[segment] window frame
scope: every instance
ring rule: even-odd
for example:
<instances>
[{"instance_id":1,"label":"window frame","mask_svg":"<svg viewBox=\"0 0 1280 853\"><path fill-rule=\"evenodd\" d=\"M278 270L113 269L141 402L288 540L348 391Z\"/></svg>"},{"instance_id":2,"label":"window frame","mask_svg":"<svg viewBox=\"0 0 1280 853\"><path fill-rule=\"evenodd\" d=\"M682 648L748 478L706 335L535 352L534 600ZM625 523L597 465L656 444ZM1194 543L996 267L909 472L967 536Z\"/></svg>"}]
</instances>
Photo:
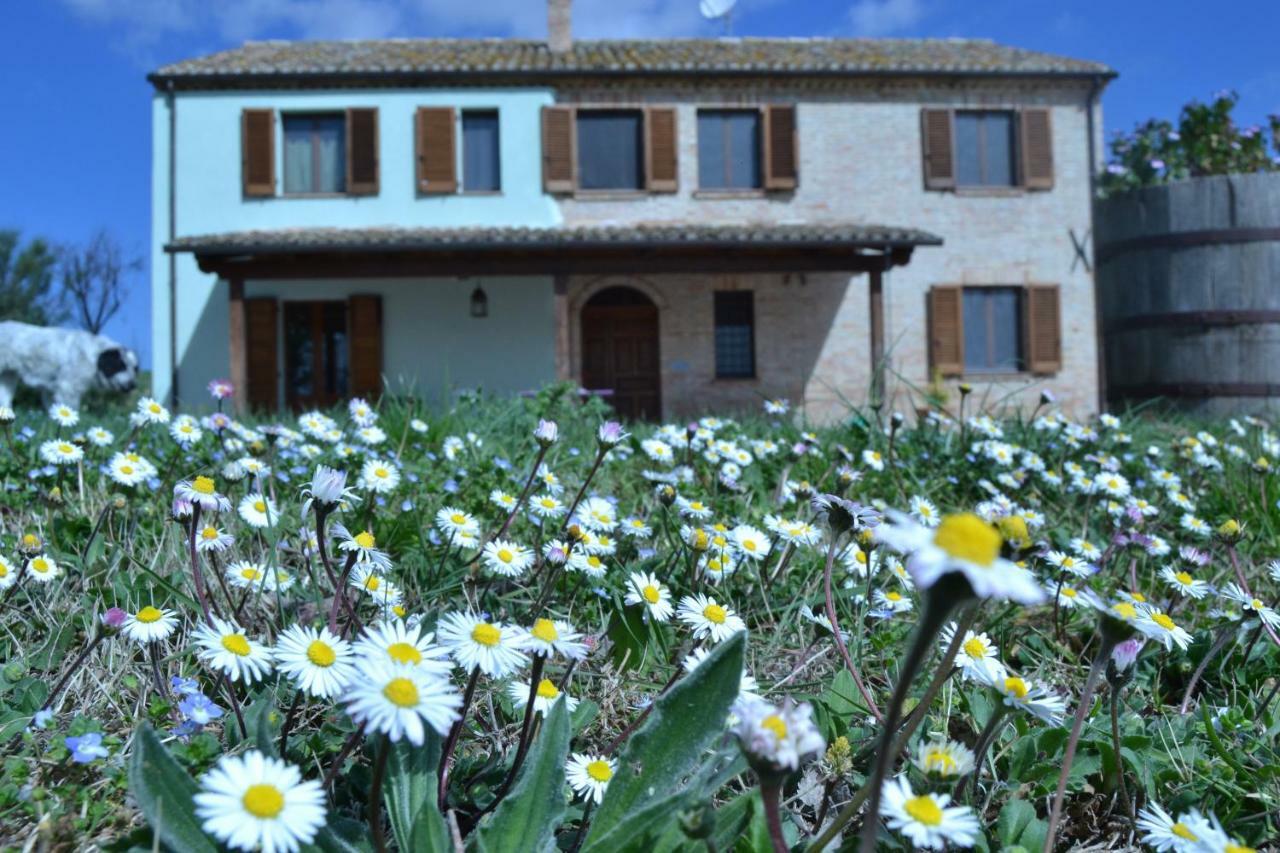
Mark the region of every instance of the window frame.
<instances>
[{"instance_id":1,"label":"window frame","mask_svg":"<svg viewBox=\"0 0 1280 853\"><path fill-rule=\"evenodd\" d=\"M963 354L962 375L966 377L988 378L1002 376L1020 376L1029 374L1028 331L1026 312L1026 285L994 283L977 285L966 284L961 286L961 334L963 342ZM1015 305L1016 365L1012 367L1000 366L987 367L970 364L970 349L967 338L970 327L966 297L970 292L986 294L997 292L1007 292L1015 295ZM995 327L994 302L988 299L985 306L984 328L987 356L992 356L996 337L993 331Z\"/></svg>"},{"instance_id":2,"label":"window frame","mask_svg":"<svg viewBox=\"0 0 1280 853\"><path fill-rule=\"evenodd\" d=\"M756 330L755 291L751 289L723 289L713 291L712 309L713 329L712 339L714 376L717 381L751 381L759 378L759 365L756 352L757 335ZM735 328L740 324L721 323L721 298L746 296L744 301L749 313L749 321L745 324L748 330L747 348L750 359L750 371L746 373L727 373L721 364L719 333L722 327Z\"/></svg>"},{"instance_id":3,"label":"window frame","mask_svg":"<svg viewBox=\"0 0 1280 853\"><path fill-rule=\"evenodd\" d=\"M348 181L348 162L350 158L348 135L348 111L344 108L335 110L281 110L279 123L280 145L280 198L341 198L351 196ZM292 119L336 119L340 126L342 150L340 177L341 189L336 191L317 191L290 192L288 188L288 133L285 125ZM311 131L311 177L313 187L318 181L318 140L314 126Z\"/></svg>"},{"instance_id":4,"label":"window frame","mask_svg":"<svg viewBox=\"0 0 1280 853\"><path fill-rule=\"evenodd\" d=\"M502 125L500 108L496 106L470 106L457 108L457 137L459 141L457 152L458 195L485 196L497 196L503 194L502 143ZM496 189L469 189L466 183L466 117L470 115L491 115L496 123L495 142L496 147L495 154Z\"/></svg>"},{"instance_id":5,"label":"window frame","mask_svg":"<svg viewBox=\"0 0 1280 853\"><path fill-rule=\"evenodd\" d=\"M573 159L573 196L580 197L634 198L651 195L648 186L648 165L646 161L646 152L648 128L648 116L644 105L627 103L623 104L607 104L575 105L573 110L572 131ZM638 186L634 187L608 188L587 188L582 186L583 148L580 135L582 117L601 113L634 113L639 119L637 155Z\"/></svg>"},{"instance_id":6,"label":"window frame","mask_svg":"<svg viewBox=\"0 0 1280 853\"><path fill-rule=\"evenodd\" d=\"M962 193L1005 193L1020 192L1026 189L1022 177L1022 156L1020 134L1021 111L1012 107L976 107L972 108L956 108L951 111L951 127L955 183L955 191ZM1010 183L964 183L961 179L961 152L959 128L959 118L964 115L975 116L1003 115L1009 118L1009 133ZM979 139L977 146L978 168L980 175L985 176L988 170L986 141L987 123L981 121L978 125Z\"/></svg>"},{"instance_id":7,"label":"window frame","mask_svg":"<svg viewBox=\"0 0 1280 853\"><path fill-rule=\"evenodd\" d=\"M697 184L694 193L695 197L715 198L736 197L762 197L766 194L765 182L766 162L765 139L765 108L761 105L725 104L703 104L695 106L694 117L696 146L695 157L695 173ZM702 172L701 159L703 148L701 132L701 118L704 113L738 113L755 115L756 168L755 185L751 187L707 186L702 185ZM726 165L730 162L730 158L726 158Z\"/></svg>"}]
</instances>

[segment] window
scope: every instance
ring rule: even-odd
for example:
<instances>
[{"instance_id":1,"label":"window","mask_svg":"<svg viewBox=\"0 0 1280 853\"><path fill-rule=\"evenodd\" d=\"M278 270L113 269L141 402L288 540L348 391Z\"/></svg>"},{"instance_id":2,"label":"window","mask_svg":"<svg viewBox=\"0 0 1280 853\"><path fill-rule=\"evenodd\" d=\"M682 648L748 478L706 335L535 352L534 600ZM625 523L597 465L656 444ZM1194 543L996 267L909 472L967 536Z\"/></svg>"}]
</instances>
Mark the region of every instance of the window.
<instances>
[{"instance_id":1,"label":"window","mask_svg":"<svg viewBox=\"0 0 1280 853\"><path fill-rule=\"evenodd\" d=\"M958 186L991 187L1011 187L1019 184L1016 159L1015 113L1011 111L957 111L955 115L955 130L956 182Z\"/></svg>"},{"instance_id":2,"label":"window","mask_svg":"<svg viewBox=\"0 0 1280 853\"><path fill-rule=\"evenodd\" d=\"M497 110L464 110L462 114L463 151L462 156L463 192L498 192L501 188L499 143L499 119Z\"/></svg>"},{"instance_id":3,"label":"window","mask_svg":"<svg viewBox=\"0 0 1280 853\"><path fill-rule=\"evenodd\" d=\"M753 378L755 374L754 349L754 294L750 291L719 291L714 293L715 356L716 378Z\"/></svg>"},{"instance_id":4,"label":"window","mask_svg":"<svg viewBox=\"0 0 1280 853\"><path fill-rule=\"evenodd\" d=\"M1023 370L1023 326L1022 289L1015 287L968 287L963 290L964 369L968 373L993 372L1017 372Z\"/></svg>"},{"instance_id":5,"label":"window","mask_svg":"<svg viewBox=\"0 0 1280 853\"><path fill-rule=\"evenodd\" d=\"M576 119L578 171L578 188L584 190L641 190L645 187L644 170L643 113L639 110L579 110Z\"/></svg>"},{"instance_id":6,"label":"window","mask_svg":"<svg viewBox=\"0 0 1280 853\"><path fill-rule=\"evenodd\" d=\"M342 193L346 191L346 120L344 114L287 114L282 117L284 144L284 194L319 194Z\"/></svg>"},{"instance_id":7,"label":"window","mask_svg":"<svg viewBox=\"0 0 1280 853\"><path fill-rule=\"evenodd\" d=\"M757 189L762 187L760 123L761 117L759 110L740 110L712 109L698 111L698 151L699 185L701 189L722 190Z\"/></svg>"}]
</instances>

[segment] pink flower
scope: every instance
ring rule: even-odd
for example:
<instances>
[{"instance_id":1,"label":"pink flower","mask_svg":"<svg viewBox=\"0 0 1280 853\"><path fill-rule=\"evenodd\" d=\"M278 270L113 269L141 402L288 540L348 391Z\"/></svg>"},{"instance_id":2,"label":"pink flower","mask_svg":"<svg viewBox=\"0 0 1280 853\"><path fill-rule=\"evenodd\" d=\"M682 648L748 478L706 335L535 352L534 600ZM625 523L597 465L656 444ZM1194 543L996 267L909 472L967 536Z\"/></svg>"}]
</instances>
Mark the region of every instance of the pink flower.
<instances>
[{"instance_id":1,"label":"pink flower","mask_svg":"<svg viewBox=\"0 0 1280 853\"><path fill-rule=\"evenodd\" d=\"M111 607L100 616L101 623L105 627L112 630L117 630L122 627L127 617L126 613L122 608L116 607Z\"/></svg>"},{"instance_id":2,"label":"pink flower","mask_svg":"<svg viewBox=\"0 0 1280 853\"><path fill-rule=\"evenodd\" d=\"M234 386L228 379L216 379L209 382L208 386L208 391L214 399L221 400L229 398L234 394Z\"/></svg>"},{"instance_id":3,"label":"pink flower","mask_svg":"<svg viewBox=\"0 0 1280 853\"><path fill-rule=\"evenodd\" d=\"M601 444L607 447L613 447L626 438L628 434L623 429L621 423L614 421L607 421L600 426L598 430L598 438Z\"/></svg>"},{"instance_id":4,"label":"pink flower","mask_svg":"<svg viewBox=\"0 0 1280 853\"><path fill-rule=\"evenodd\" d=\"M1145 643L1145 638L1136 636L1116 644L1112 654L1112 660L1117 670L1123 672L1132 666Z\"/></svg>"}]
</instances>

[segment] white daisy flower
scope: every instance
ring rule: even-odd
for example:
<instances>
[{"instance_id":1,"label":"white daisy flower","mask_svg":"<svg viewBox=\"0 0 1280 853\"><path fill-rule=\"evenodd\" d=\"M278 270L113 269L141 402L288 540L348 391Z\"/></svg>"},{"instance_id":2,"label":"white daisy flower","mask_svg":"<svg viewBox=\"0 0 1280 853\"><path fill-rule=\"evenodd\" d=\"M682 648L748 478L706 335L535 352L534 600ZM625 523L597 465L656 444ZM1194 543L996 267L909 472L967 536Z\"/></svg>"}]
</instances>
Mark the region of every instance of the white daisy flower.
<instances>
[{"instance_id":1,"label":"white daisy flower","mask_svg":"<svg viewBox=\"0 0 1280 853\"><path fill-rule=\"evenodd\" d=\"M314 503L327 511L332 511L342 504L355 500L355 494L347 485L347 472L320 464L316 467L309 485L303 488L301 493L304 498L302 514L305 518Z\"/></svg>"},{"instance_id":2,"label":"white daisy flower","mask_svg":"<svg viewBox=\"0 0 1280 853\"><path fill-rule=\"evenodd\" d=\"M1170 851L1177 853L1190 853L1207 849L1205 843L1213 833L1213 826L1195 809L1176 819L1156 803L1151 803L1138 812L1136 824L1142 834L1142 841L1159 853Z\"/></svg>"},{"instance_id":3,"label":"white daisy flower","mask_svg":"<svg viewBox=\"0 0 1280 853\"><path fill-rule=\"evenodd\" d=\"M580 753L573 753L566 765L566 780L576 794L597 804L602 802L609 783L615 773L616 759Z\"/></svg>"},{"instance_id":4,"label":"white daisy flower","mask_svg":"<svg viewBox=\"0 0 1280 853\"><path fill-rule=\"evenodd\" d=\"M349 401L348 406L348 413L354 423L361 427L368 427L375 423L378 418L377 412L362 398L357 397Z\"/></svg>"},{"instance_id":5,"label":"white daisy flower","mask_svg":"<svg viewBox=\"0 0 1280 853\"><path fill-rule=\"evenodd\" d=\"M479 529L478 523L473 516L459 509L445 506L436 513L435 520L437 528L447 536L455 538L459 535L478 535Z\"/></svg>"},{"instance_id":6,"label":"white daisy flower","mask_svg":"<svg viewBox=\"0 0 1280 853\"><path fill-rule=\"evenodd\" d=\"M18 581L19 574L14 568L12 564L2 555L0 555L0 590L6 590Z\"/></svg>"},{"instance_id":7,"label":"white daisy flower","mask_svg":"<svg viewBox=\"0 0 1280 853\"><path fill-rule=\"evenodd\" d=\"M955 659L954 666L962 670L962 677L966 680L977 680L985 683L992 677L1003 677L1005 669L999 658L999 651L996 645L986 633L967 630ZM957 626L955 622L950 622L940 631L939 644L944 650L950 646Z\"/></svg>"},{"instance_id":8,"label":"white daisy flower","mask_svg":"<svg viewBox=\"0 0 1280 853\"><path fill-rule=\"evenodd\" d=\"M1051 725L1060 725L1065 717L1066 705L1062 698L1048 690L1043 686L1007 672L1001 667L999 671L994 670L987 671L985 680L988 685L1002 695L1004 704L1010 707L1019 708Z\"/></svg>"},{"instance_id":9,"label":"white daisy flower","mask_svg":"<svg viewBox=\"0 0 1280 853\"><path fill-rule=\"evenodd\" d=\"M138 402L135 412L135 416L138 421L145 424L165 424L169 423L171 416L169 411L158 401L150 397L142 397Z\"/></svg>"},{"instance_id":10,"label":"white daisy flower","mask_svg":"<svg viewBox=\"0 0 1280 853\"><path fill-rule=\"evenodd\" d=\"M691 500L683 497L679 497L676 504L679 512L682 516L699 521L709 519L713 513L711 506L699 500Z\"/></svg>"},{"instance_id":11,"label":"white daisy flower","mask_svg":"<svg viewBox=\"0 0 1280 853\"><path fill-rule=\"evenodd\" d=\"M607 499L599 497L589 497L582 501L575 512L575 516L582 526L592 531L601 532L613 531L617 524L616 509Z\"/></svg>"},{"instance_id":12,"label":"white daisy flower","mask_svg":"<svg viewBox=\"0 0 1280 853\"><path fill-rule=\"evenodd\" d=\"M133 487L145 481L149 475L146 469L139 465L126 454L122 453L115 453L108 464L108 474L113 481L119 485L127 487Z\"/></svg>"},{"instance_id":13,"label":"white daisy flower","mask_svg":"<svg viewBox=\"0 0 1280 853\"><path fill-rule=\"evenodd\" d=\"M421 746L425 738L424 722L444 737L459 716L463 698L447 679L432 674L419 667L395 664L384 660L367 659L362 663L360 675L351 682L342 701L353 720L370 730L385 734L392 741L406 739L416 746Z\"/></svg>"},{"instance_id":14,"label":"white daisy flower","mask_svg":"<svg viewBox=\"0 0 1280 853\"><path fill-rule=\"evenodd\" d=\"M381 574L379 567L372 563L356 563L348 579L348 586L361 591L368 595L381 607L394 607L402 602L402 594L397 586Z\"/></svg>"},{"instance_id":15,"label":"white daisy flower","mask_svg":"<svg viewBox=\"0 0 1280 853\"><path fill-rule=\"evenodd\" d=\"M594 579L601 579L606 573L608 568L604 561L597 555L584 553L576 550L570 553L567 565L569 570L583 573Z\"/></svg>"},{"instance_id":16,"label":"white daisy flower","mask_svg":"<svg viewBox=\"0 0 1280 853\"><path fill-rule=\"evenodd\" d=\"M1205 581L1195 578L1186 570L1175 571L1173 567L1166 566L1161 571L1160 575L1167 585L1179 593L1194 599L1200 599L1207 595L1210 589L1209 584Z\"/></svg>"},{"instance_id":17,"label":"white daisy flower","mask_svg":"<svg viewBox=\"0 0 1280 853\"><path fill-rule=\"evenodd\" d=\"M398 487L401 476L398 468L390 461L375 458L366 461L362 467L359 482L361 487L376 494L387 494L392 492Z\"/></svg>"},{"instance_id":18,"label":"white daisy flower","mask_svg":"<svg viewBox=\"0 0 1280 853\"><path fill-rule=\"evenodd\" d=\"M745 622L728 606L717 603L715 599L700 593L693 596L686 596L681 600L678 612L679 619L691 627L696 639L710 638L714 642L721 642L736 633L746 630Z\"/></svg>"},{"instance_id":19,"label":"white daisy flower","mask_svg":"<svg viewBox=\"0 0 1280 853\"><path fill-rule=\"evenodd\" d=\"M950 795L926 793L914 794L905 774L884 783L880 813L886 820L889 828L906 836L917 849L941 849L947 846L972 847L980 831L980 824L972 809L967 806L949 806Z\"/></svg>"},{"instance_id":20,"label":"white daisy flower","mask_svg":"<svg viewBox=\"0 0 1280 853\"><path fill-rule=\"evenodd\" d=\"M1045 559L1049 564L1062 571L1078 577L1085 578L1094 573L1094 568L1088 563L1072 555L1061 551L1051 550L1046 555Z\"/></svg>"},{"instance_id":21,"label":"white daisy flower","mask_svg":"<svg viewBox=\"0 0 1280 853\"><path fill-rule=\"evenodd\" d=\"M278 669L292 680L297 687L308 695L328 699L335 699L357 675L356 659L350 643L331 633L326 626L318 629L295 624L278 636L274 654Z\"/></svg>"},{"instance_id":22,"label":"white daisy flower","mask_svg":"<svg viewBox=\"0 0 1280 853\"><path fill-rule=\"evenodd\" d=\"M812 719L812 706L807 703L795 704L788 697L779 707L754 695L737 699L733 709L738 721L733 728L743 750L751 761L778 770L795 770L806 756L821 752L825 747L825 741Z\"/></svg>"},{"instance_id":23,"label":"white daisy flower","mask_svg":"<svg viewBox=\"0 0 1280 853\"><path fill-rule=\"evenodd\" d=\"M55 560L42 553L30 558L26 565L26 573L37 583L47 583L62 575L62 570Z\"/></svg>"},{"instance_id":24,"label":"white daisy flower","mask_svg":"<svg viewBox=\"0 0 1280 853\"><path fill-rule=\"evenodd\" d=\"M259 493L249 493L242 498L237 507L239 515L251 527L259 529L267 528L275 525L279 518L279 513L273 501L266 495Z\"/></svg>"},{"instance_id":25,"label":"white daisy flower","mask_svg":"<svg viewBox=\"0 0 1280 853\"><path fill-rule=\"evenodd\" d=\"M55 403L48 409L48 416L57 423L60 427L71 427L76 425L79 421L79 415L77 411L69 406L64 404Z\"/></svg>"},{"instance_id":26,"label":"white daisy flower","mask_svg":"<svg viewBox=\"0 0 1280 853\"><path fill-rule=\"evenodd\" d=\"M232 587L241 589L258 587L271 588L272 581L270 572L264 564L247 560L241 560L228 564L223 575Z\"/></svg>"},{"instance_id":27,"label":"white daisy flower","mask_svg":"<svg viewBox=\"0 0 1280 853\"><path fill-rule=\"evenodd\" d=\"M199 506L207 513L224 512L230 510L231 504L229 500L217 492L215 481L209 477L201 475L191 480L182 480L174 486L174 495L176 499Z\"/></svg>"},{"instance_id":28,"label":"white daisy flower","mask_svg":"<svg viewBox=\"0 0 1280 853\"><path fill-rule=\"evenodd\" d=\"M264 678L273 669L273 656L270 648L250 639L238 624L211 615L212 624L202 622L191 635L196 647L197 657L209 667L227 676L233 681L243 681L250 684Z\"/></svg>"},{"instance_id":29,"label":"white daisy flower","mask_svg":"<svg viewBox=\"0 0 1280 853\"><path fill-rule=\"evenodd\" d=\"M568 622L543 618L538 618L530 628L518 637L517 644L520 648L536 656L549 658L556 654L575 660L582 660L586 655L588 650L586 644L579 641L583 635L575 630Z\"/></svg>"},{"instance_id":30,"label":"white daisy flower","mask_svg":"<svg viewBox=\"0 0 1280 853\"><path fill-rule=\"evenodd\" d=\"M534 563L534 555L531 550L507 540L496 539L485 544L482 554L482 560L488 570L505 577L517 577L525 573Z\"/></svg>"},{"instance_id":31,"label":"white daisy flower","mask_svg":"<svg viewBox=\"0 0 1280 853\"><path fill-rule=\"evenodd\" d=\"M873 601L878 611L886 618L896 614L910 612L913 608L913 601L896 590L887 590L876 589L873 594Z\"/></svg>"},{"instance_id":32,"label":"white daisy flower","mask_svg":"<svg viewBox=\"0 0 1280 853\"><path fill-rule=\"evenodd\" d=\"M1177 624L1166 614L1157 609L1149 607L1141 610L1139 616L1134 622L1134 626L1146 636L1159 642L1167 649L1171 649L1175 643L1180 649L1185 650L1192 640L1191 634Z\"/></svg>"},{"instance_id":33,"label":"white daisy flower","mask_svg":"<svg viewBox=\"0 0 1280 853\"><path fill-rule=\"evenodd\" d=\"M105 447L110 445L114 440L114 434L110 431L100 426L94 426L85 432L87 440L96 447Z\"/></svg>"},{"instance_id":34,"label":"white daisy flower","mask_svg":"<svg viewBox=\"0 0 1280 853\"><path fill-rule=\"evenodd\" d=\"M490 491L489 498L490 503L502 510L509 512L515 508L518 502L517 497L500 489L495 489Z\"/></svg>"},{"instance_id":35,"label":"white daisy flower","mask_svg":"<svg viewBox=\"0 0 1280 853\"><path fill-rule=\"evenodd\" d=\"M633 572L628 576L627 593L623 603L630 605L643 605L650 617L659 622L667 622L675 612L671 602L670 590L651 573Z\"/></svg>"},{"instance_id":36,"label":"white daisy flower","mask_svg":"<svg viewBox=\"0 0 1280 853\"><path fill-rule=\"evenodd\" d=\"M1255 596L1249 594L1234 581L1226 585L1223 590L1223 597L1240 604L1246 612L1251 612L1265 623L1273 628L1280 626L1280 615L1263 601Z\"/></svg>"},{"instance_id":37,"label":"white daisy flower","mask_svg":"<svg viewBox=\"0 0 1280 853\"><path fill-rule=\"evenodd\" d=\"M740 524L731 531L731 538L736 551L743 557L749 560L756 561L763 559L769 554L771 543L765 534L756 528L745 524Z\"/></svg>"},{"instance_id":38,"label":"white daisy flower","mask_svg":"<svg viewBox=\"0 0 1280 853\"><path fill-rule=\"evenodd\" d=\"M181 415L172 422L169 432L172 438L179 446L185 449L197 443L203 436L203 432L194 418L189 415Z\"/></svg>"},{"instance_id":39,"label":"white daisy flower","mask_svg":"<svg viewBox=\"0 0 1280 853\"><path fill-rule=\"evenodd\" d=\"M434 674L443 675L452 671L447 649L434 643L434 633L422 631L421 623L409 624L403 621L383 621L367 625L354 646L355 653L363 658L422 668Z\"/></svg>"},{"instance_id":40,"label":"white daisy flower","mask_svg":"<svg viewBox=\"0 0 1280 853\"><path fill-rule=\"evenodd\" d=\"M563 695L566 702L566 709L570 714L578 707L579 700L562 692L549 678L542 678L538 685L534 697L534 713L547 715L556 701ZM507 685L507 693L517 711L522 711L526 707L531 691L531 684L527 682L513 681Z\"/></svg>"},{"instance_id":41,"label":"white daisy flower","mask_svg":"<svg viewBox=\"0 0 1280 853\"><path fill-rule=\"evenodd\" d=\"M862 461L868 467L878 472L883 471L885 467L885 460L881 453L872 449L867 449L862 452Z\"/></svg>"},{"instance_id":42,"label":"white daisy flower","mask_svg":"<svg viewBox=\"0 0 1280 853\"><path fill-rule=\"evenodd\" d=\"M438 627L439 639L458 665L469 672L478 670L493 678L504 678L527 664L527 657L521 650L521 632L516 628L499 623L491 623L469 612L454 612L444 615Z\"/></svg>"},{"instance_id":43,"label":"white daisy flower","mask_svg":"<svg viewBox=\"0 0 1280 853\"><path fill-rule=\"evenodd\" d=\"M376 537L368 529L354 535L343 525L339 523L334 525L332 531L339 550L348 553L355 553L359 562L371 564L383 571L391 567L391 561L385 552L378 549Z\"/></svg>"},{"instance_id":44,"label":"white daisy flower","mask_svg":"<svg viewBox=\"0 0 1280 853\"><path fill-rule=\"evenodd\" d=\"M260 849L266 853L290 853L311 842L326 821L325 793L317 780L302 780L299 769L279 759L267 757L257 750L250 750L242 755L222 757L214 768L204 774L199 780L200 790L194 796L195 810L204 830L232 849L249 851Z\"/></svg>"},{"instance_id":45,"label":"white daisy flower","mask_svg":"<svg viewBox=\"0 0 1280 853\"><path fill-rule=\"evenodd\" d=\"M910 516L926 528L934 528L940 523L941 517L935 504L922 496L915 496L910 499Z\"/></svg>"},{"instance_id":46,"label":"white daisy flower","mask_svg":"<svg viewBox=\"0 0 1280 853\"><path fill-rule=\"evenodd\" d=\"M177 620L173 611L149 605L127 615L122 628L122 633L131 640L140 644L144 644L165 639L177 628Z\"/></svg>"},{"instance_id":47,"label":"white daisy flower","mask_svg":"<svg viewBox=\"0 0 1280 853\"><path fill-rule=\"evenodd\" d=\"M975 756L972 750L960 743L943 738L935 738L928 740L922 740L919 744L913 760L917 768L924 774L938 778L955 778L972 772L975 765Z\"/></svg>"},{"instance_id":48,"label":"white daisy flower","mask_svg":"<svg viewBox=\"0 0 1280 853\"><path fill-rule=\"evenodd\" d=\"M83 459L83 449L70 441L62 439L53 439L42 443L39 450L40 457L47 463L54 465L74 465Z\"/></svg>"},{"instance_id":49,"label":"white daisy flower","mask_svg":"<svg viewBox=\"0 0 1280 853\"><path fill-rule=\"evenodd\" d=\"M529 503L529 511L538 518L547 519L557 518L564 514L566 507L554 494L547 493L532 498Z\"/></svg>"}]
</instances>

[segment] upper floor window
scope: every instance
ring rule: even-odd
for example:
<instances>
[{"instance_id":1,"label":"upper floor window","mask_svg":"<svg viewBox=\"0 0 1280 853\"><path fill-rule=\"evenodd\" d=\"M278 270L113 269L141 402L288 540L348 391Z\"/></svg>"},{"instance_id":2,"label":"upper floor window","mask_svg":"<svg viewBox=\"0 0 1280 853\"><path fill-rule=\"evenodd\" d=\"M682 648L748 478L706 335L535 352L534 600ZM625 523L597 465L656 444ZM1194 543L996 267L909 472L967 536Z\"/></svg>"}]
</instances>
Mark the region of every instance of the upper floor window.
<instances>
[{"instance_id":1,"label":"upper floor window","mask_svg":"<svg viewBox=\"0 0 1280 853\"><path fill-rule=\"evenodd\" d=\"M755 374L754 347L754 295L752 291L715 291L714 296L715 367L717 378L753 378Z\"/></svg>"},{"instance_id":2,"label":"upper floor window","mask_svg":"<svg viewBox=\"0 0 1280 853\"><path fill-rule=\"evenodd\" d=\"M958 111L955 115L955 136L956 178L958 186L997 187L1011 187L1017 184L1015 125L1015 113L1011 111Z\"/></svg>"},{"instance_id":3,"label":"upper floor window","mask_svg":"<svg viewBox=\"0 0 1280 853\"><path fill-rule=\"evenodd\" d=\"M286 114L282 116L284 151L284 194L327 194L344 192L346 180L346 122L343 113L329 114Z\"/></svg>"},{"instance_id":4,"label":"upper floor window","mask_svg":"<svg viewBox=\"0 0 1280 853\"><path fill-rule=\"evenodd\" d=\"M462 192L497 192L501 190L499 135L499 115L497 110L463 110L462 115L462 169L463 175Z\"/></svg>"},{"instance_id":5,"label":"upper floor window","mask_svg":"<svg viewBox=\"0 0 1280 853\"><path fill-rule=\"evenodd\" d=\"M761 150L761 111L753 109L706 109L698 111L698 162L699 188L706 190L733 190L758 189L762 187Z\"/></svg>"},{"instance_id":6,"label":"upper floor window","mask_svg":"<svg viewBox=\"0 0 1280 853\"><path fill-rule=\"evenodd\" d=\"M645 186L643 115L642 110L581 110L576 115L578 188L584 190L642 190Z\"/></svg>"}]
</instances>

